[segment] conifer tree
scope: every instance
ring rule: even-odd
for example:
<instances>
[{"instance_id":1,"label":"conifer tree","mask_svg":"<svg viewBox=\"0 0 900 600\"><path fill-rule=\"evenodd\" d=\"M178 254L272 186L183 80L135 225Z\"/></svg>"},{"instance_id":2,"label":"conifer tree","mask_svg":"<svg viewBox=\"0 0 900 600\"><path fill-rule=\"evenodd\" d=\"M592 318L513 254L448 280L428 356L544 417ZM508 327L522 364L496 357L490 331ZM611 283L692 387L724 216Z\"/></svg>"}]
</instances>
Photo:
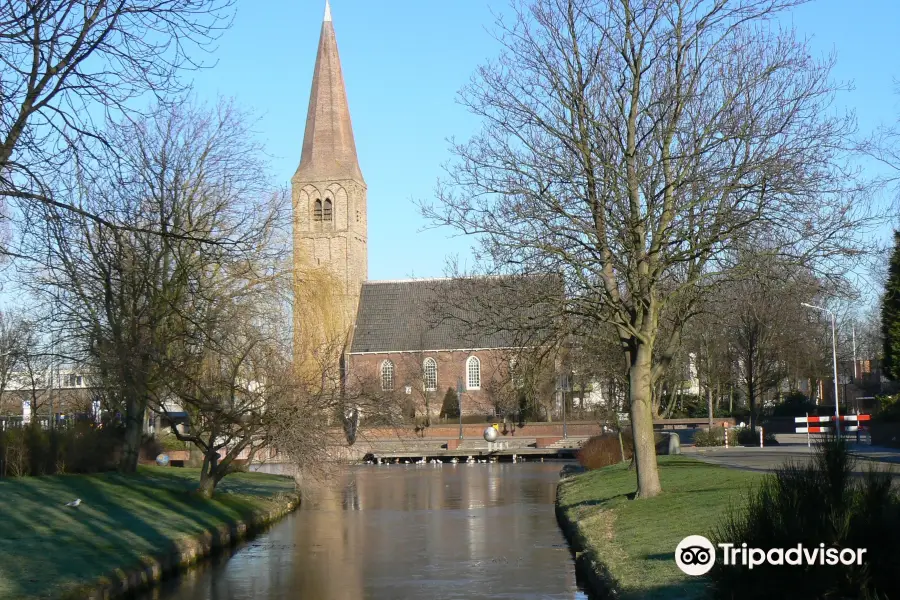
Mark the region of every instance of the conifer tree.
<instances>
[{"instance_id":1,"label":"conifer tree","mask_svg":"<svg viewBox=\"0 0 900 600\"><path fill-rule=\"evenodd\" d=\"M444 397L440 414L440 418L459 418L459 406L457 392L451 387L449 387Z\"/></svg>"},{"instance_id":2,"label":"conifer tree","mask_svg":"<svg viewBox=\"0 0 900 600\"><path fill-rule=\"evenodd\" d=\"M884 374L892 379L900 379L900 231L894 231L894 248L890 260L884 296L882 302L882 325L884 348Z\"/></svg>"}]
</instances>

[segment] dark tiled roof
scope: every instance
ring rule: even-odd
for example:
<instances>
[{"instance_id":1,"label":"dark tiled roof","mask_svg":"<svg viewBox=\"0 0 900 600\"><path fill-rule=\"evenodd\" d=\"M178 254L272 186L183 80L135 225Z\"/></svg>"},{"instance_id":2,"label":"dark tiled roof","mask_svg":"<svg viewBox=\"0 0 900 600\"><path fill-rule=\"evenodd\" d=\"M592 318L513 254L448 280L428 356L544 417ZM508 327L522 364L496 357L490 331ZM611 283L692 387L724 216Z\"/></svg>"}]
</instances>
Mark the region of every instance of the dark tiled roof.
<instances>
[{"instance_id":1,"label":"dark tiled roof","mask_svg":"<svg viewBox=\"0 0 900 600\"><path fill-rule=\"evenodd\" d=\"M395 281L371 281L363 284L350 353L472 349L479 348L509 348L530 345L523 340L532 336L524 324L529 322L528 314L548 314L548 310L541 310L532 296L527 301L517 292L536 289L534 285L522 285L523 278L460 278Z\"/></svg>"}]
</instances>

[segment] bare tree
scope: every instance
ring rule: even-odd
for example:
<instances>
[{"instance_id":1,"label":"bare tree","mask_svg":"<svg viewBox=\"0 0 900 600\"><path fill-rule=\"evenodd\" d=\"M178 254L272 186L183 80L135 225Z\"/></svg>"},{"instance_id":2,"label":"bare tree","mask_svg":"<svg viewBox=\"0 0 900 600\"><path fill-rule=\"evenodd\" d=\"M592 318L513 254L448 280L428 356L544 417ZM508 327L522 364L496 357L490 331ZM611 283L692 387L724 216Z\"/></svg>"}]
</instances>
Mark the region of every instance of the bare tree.
<instances>
[{"instance_id":1,"label":"bare tree","mask_svg":"<svg viewBox=\"0 0 900 600\"><path fill-rule=\"evenodd\" d=\"M855 340L858 359L867 361L877 359L880 355L882 351L883 345L881 330L881 321L880 314L876 307L865 307L856 317L853 321L853 325L855 333Z\"/></svg>"},{"instance_id":2,"label":"bare tree","mask_svg":"<svg viewBox=\"0 0 900 600\"><path fill-rule=\"evenodd\" d=\"M52 337L47 330L47 323L42 319L29 319L23 325L21 332L22 338L21 343L24 351L18 355L17 368L15 375L15 385L19 390L19 399L24 402L27 398L32 415L37 416L46 408L48 416L52 416L51 403L53 394L52 389L55 383L53 370L55 355L55 349L51 341Z\"/></svg>"},{"instance_id":3,"label":"bare tree","mask_svg":"<svg viewBox=\"0 0 900 600\"><path fill-rule=\"evenodd\" d=\"M438 204L422 206L432 221L478 237L476 270L496 273L559 272L566 282L567 314L615 326L628 370L631 417L635 435L638 497L651 497L661 492L654 448L652 392L679 346L681 329L695 311L699 290L728 264L719 259L736 238L769 238L783 255L821 265L855 248L857 227L867 215L866 200L847 193L848 172L842 168L844 141L854 122L828 110L835 88L829 78L832 60L815 60L802 40L772 24L779 11L799 3L792 0L737 0L669 2L634 0L517 0L514 23L498 22L501 58L483 66L461 94L462 102L485 123L481 133L453 147L456 158L438 189ZM672 323L671 336L658 337L663 317Z\"/></svg>"},{"instance_id":4,"label":"bare tree","mask_svg":"<svg viewBox=\"0 0 900 600\"><path fill-rule=\"evenodd\" d=\"M296 383L296 393L285 402L277 405L279 417L273 424L270 436L273 445L294 469L300 478L318 481L328 481L339 463L343 446L336 443L331 425L335 408L345 399L340 396L339 387L322 388L320 380L306 380L294 370L291 375Z\"/></svg>"},{"instance_id":5,"label":"bare tree","mask_svg":"<svg viewBox=\"0 0 900 600\"><path fill-rule=\"evenodd\" d=\"M29 346L34 343L31 323L20 313L14 310L0 312L0 406L4 406L4 394L7 390L16 373L20 372L28 356Z\"/></svg>"},{"instance_id":6,"label":"bare tree","mask_svg":"<svg viewBox=\"0 0 900 600\"><path fill-rule=\"evenodd\" d=\"M0 191L0 200L11 200L18 205L39 202L85 216L100 224L173 234L158 229L158 223L122 223L107 219L104 213L74 202L56 189L61 176L72 176L73 170L106 160L112 141L105 120L141 119L136 100L148 93L160 100L174 100L186 87L179 74L203 65L200 55L211 48L221 32L230 24L232 0L10 0L0 4Z\"/></svg>"},{"instance_id":7,"label":"bare tree","mask_svg":"<svg viewBox=\"0 0 900 600\"><path fill-rule=\"evenodd\" d=\"M201 451L204 458L200 476L199 492L206 497L212 496L216 486L225 476L241 468L238 460L244 452L249 459L272 443L276 424L287 417L281 409L289 406L297 394L289 346L279 340L278 331L273 331L279 316L288 323L289 314L274 312L257 285L252 293L243 293L238 297L220 289L215 301L189 316L195 325L181 328L186 338L173 341L167 361L168 374L160 393L150 398L150 406L164 415L173 407L188 414L187 429L183 431L170 419L172 434L181 441L191 443Z\"/></svg>"},{"instance_id":8,"label":"bare tree","mask_svg":"<svg viewBox=\"0 0 900 600\"><path fill-rule=\"evenodd\" d=\"M571 369L577 386L584 390L598 386L604 406L601 414L608 417L610 412L620 412L622 408L619 403L620 397L619 391L625 389L627 373L621 361L621 353L615 329L605 324L598 328L589 328L578 337L574 337L569 351L567 363Z\"/></svg>"},{"instance_id":9,"label":"bare tree","mask_svg":"<svg viewBox=\"0 0 900 600\"><path fill-rule=\"evenodd\" d=\"M771 391L778 389L788 374L787 365L788 357L800 336L796 335L805 321L798 298L814 298L817 291L814 286L792 285L778 285L778 280L770 272L758 274L732 286L728 295L732 308L728 330L735 349L736 367L741 379L749 408L751 428L756 425L765 396Z\"/></svg>"},{"instance_id":10,"label":"bare tree","mask_svg":"<svg viewBox=\"0 0 900 600\"><path fill-rule=\"evenodd\" d=\"M216 292L244 296L278 275L263 253L274 250L269 243L283 198L269 184L260 148L253 141L246 115L224 101L210 111L187 102L177 107L160 106L146 122L121 124L106 136L114 146L106 172L83 172L70 186L71 203L84 209L78 213L43 204L33 206L34 221L43 224L27 238L34 263L23 271L22 283L55 306L60 339L80 351L113 396L126 421L126 448L120 468L131 472L136 466L148 401L161 396L170 379L171 346L193 335L202 335L203 323L192 319L220 300ZM230 282L243 281L245 287L228 289L217 283L226 274ZM84 213L101 214L112 226L97 222ZM156 231L178 235L157 235Z\"/></svg>"}]
</instances>

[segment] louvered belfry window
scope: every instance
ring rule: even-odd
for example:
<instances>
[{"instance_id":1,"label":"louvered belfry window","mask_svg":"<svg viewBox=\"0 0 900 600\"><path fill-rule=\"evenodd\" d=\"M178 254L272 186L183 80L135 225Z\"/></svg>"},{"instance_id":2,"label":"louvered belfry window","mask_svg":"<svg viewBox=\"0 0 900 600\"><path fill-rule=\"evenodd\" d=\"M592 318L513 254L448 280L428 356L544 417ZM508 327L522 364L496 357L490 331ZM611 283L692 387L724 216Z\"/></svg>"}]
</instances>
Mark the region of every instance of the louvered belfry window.
<instances>
[{"instance_id":1,"label":"louvered belfry window","mask_svg":"<svg viewBox=\"0 0 900 600\"><path fill-rule=\"evenodd\" d=\"M313 219L318 222L323 220L323 207L321 199L317 199L314 204Z\"/></svg>"}]
</instances>

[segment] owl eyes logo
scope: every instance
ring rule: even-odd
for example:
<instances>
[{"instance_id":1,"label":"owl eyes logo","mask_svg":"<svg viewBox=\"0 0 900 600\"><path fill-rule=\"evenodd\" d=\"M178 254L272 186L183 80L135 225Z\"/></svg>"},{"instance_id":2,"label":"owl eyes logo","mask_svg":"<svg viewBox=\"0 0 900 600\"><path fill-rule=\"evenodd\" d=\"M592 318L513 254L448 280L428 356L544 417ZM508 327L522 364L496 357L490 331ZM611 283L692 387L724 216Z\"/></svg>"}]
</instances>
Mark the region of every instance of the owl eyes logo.
<instances>
[{"instance_id":1,"label":"owl eyes logo","mask_svg":"<svg viewBox=\"0 0 900 600\"><path fill-rule=\"evenodd\" d=\"M713 545L705 536L694 535L684 538L678 545L675 552L675 560L677 565L685 574L693 576L699 576L705 574L711 569L715 562L715 550Z\"/></svg>"},{"instance_id":2,"label":"owl eyes logo","mask_svg":"<svg viewBox=\"0 0 900 600\"><path fill-rule=\"evenodd\" d=\"M709 550L701 546L692 546L682 549L681 554L681 562L687 565L705 564L709 562L710 556Z\"/></svg>"}]
</instances>

